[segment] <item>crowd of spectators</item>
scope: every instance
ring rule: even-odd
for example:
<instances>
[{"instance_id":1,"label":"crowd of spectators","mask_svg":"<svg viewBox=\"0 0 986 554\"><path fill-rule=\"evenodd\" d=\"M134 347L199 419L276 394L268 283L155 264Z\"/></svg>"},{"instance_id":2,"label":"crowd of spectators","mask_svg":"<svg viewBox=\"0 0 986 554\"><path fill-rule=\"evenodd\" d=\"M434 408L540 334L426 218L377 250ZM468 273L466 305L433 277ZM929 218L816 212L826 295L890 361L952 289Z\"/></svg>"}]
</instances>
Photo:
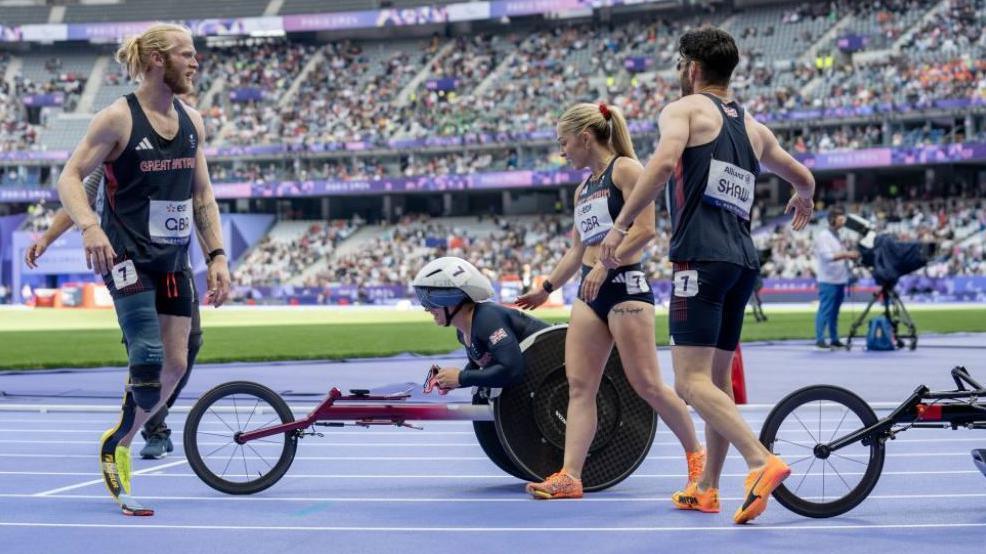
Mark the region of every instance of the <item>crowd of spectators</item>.
<instances>
[{"instance_id":1,"label":"crowd of spectators","mask_svg":"<svg viewBox=\"0 0 986 554\"><path fill-rule=\"evenodd\" d=\"M334 221L311 224L300 236L279 237L268 235L252 248L236 266L232 277L237 286L252 286L275 285L286 283L314 264L331 256L336 246L357 230L364 223L357 218L349 221Z\"/></svg>"},{"instance_id":2,"label":"crowd of spectators","mask_svg":"<svg viewBox=\"0 0 986 554\"><path fill-rule=\"evenodd\" d=\"M780 144L790 152L799 154L880 147L915 147L981 141L985 135L982 131L968 136L962 126L948 127L935 125L930 121L910 127L894 126L885 130L881 125L867 124L847 125L843 126L790 131L778 131L777 136Z\"/></svg>"},{"instance_id":3,"label":"crowd of spectators","mask_svg":"<svg viewBox=\"0 0 986 554\"><path fill-rule=\"evenodd\" d=\"M343 41L318 45L284 40L262 40L203 49L198 87L200 97L220 78L226 81L214 102L202 107L212 145L367 142L491 133L507 145L517 133L545 132L549 140L559 113L572 103L605 98L622 109L631 121L649 121L679 93L674 69L676 37L697 24L722 22L725 14L705 14L683 19L654 18L618 24L580 24L494 34L398 41L392 43ZM931 0L879 0L865 3L841 1L807 3L780 10L776 24L732 29L741 43L771 37L783 27L818 17L833 25L849 14L858 22L874 22L867 49L881 48L902 41L898 53L862 64L841 62L830 66L776 58L776 53L758 46L746 48L732 87L751 114L780 116L798 109L853 108L877 111L938 108L942 100L986 101L986 0L948 0L943 9L918 23L910 37L913 17L939 3ZM327 256L334 261L328 270L305 276L306 284L337 282L352 284L406 283L419 263L438 252L467 255L493 278L507 273L525 278L550 270L568 244L569 224L565 219L497 220L497 232L480 236L419 217L408 216L357 254L336 257L335 247L360 227L352 222L313 225L295 243L266 238L240 263L235 280L254 286L290 280ZM553 168L565 164L552 147L525 154L507 148L438 154L403 148L399 155L213 164L211 168L215 182L329 179L374 179L386 176L446 175L520 168ZM982 230L986 220L981 200L880 200L849 208L903 239L940 243L944 258L927 269L929 273L984 274ZM914 146L986 139L986 135L952 131L929 122L911 127L872 122L835 127L806 125L805 130L778 132L785 148L801 153L888 146ZM35 149L45 117L32 124L21 99L27 94L58 93L65 96L64 111L74 110L88 76L65 72L55 56L45 61L47 79L0 78L0 152ZM758 235L774 251L765 273L780 277L811 277L811 232L795 233L784 228ZM644 264L652 278L669 278L666 250L670 230L663 215L658 217L658 237ZM36 206L30 229L39 231L48 225L51 209ZM111 64L102 84L117 85L128 82L121 68ZM414 77L455 80L452 90L442 91ZM641 72L627 70L626 59L637 55L651 63ZM234 91L260 90L260 98L244 101L230 97ZM13 55L0 50L0 77L5 77ZM797 38L799 45L809 45L821 38L806 31ZM639 153L644 159L652 145L643 145Z\"/></svg>"},{"instance_id":4,"label":"crowd of spectators","mask_svg":"<svg viewBox=\"0 0 986 554\"><path fill-rule=\"evenodd\" d=\"M428 154L411 151L400 155L385 158L371 157L355 157L323 159L297 159L280 162L256 162L240 161L232 163L218 162L210 165L210 172L213 182L237 182L274 183L287 180L296 181L319 180L369 180L399 176L409 177L457 174L463 175L481 172L560 167L564 160L556 160L558 149L545 147L522 160L513 149L489 149L439 154Z\"/></svg>"},{"instance_id":5,"label":"crowd of spectators","mask_svg":"<svg viewBox=\"0 0 986 554\"><path fill-rule=\"evenodd\" d=\"M418 215L406 215L395 224L387 226L369 240L360 245L358 251L332 259L327 270L308 277L303 284L310 286L323 286L329 284L378 285L406 285L422 265L434 257L446 255L468 258L486 275L493 280L505 278L521 278L529 281L532 276L553 268L570 244L571 220L558 216L539 218L511 218L499 217L487 218L482 231L478 231L468 224L455 224ZM484 219L480 218L477 223L484 224Z\"/></svg>"},{"instance_id":6,"label":"crowd of spectators","mask_svg":"<svg viewBox=\"0 0 986 554\"><path fill-rule=\"evenodd\" d=\"M449 255L467 258L492 280L519 279L528 286L535 276L549 274L570 246L571 219L563 216L532 217L494 217L481 232L474 225L408 214L395 223L381 226L372 238L364 240L354 252L333 256L333 247L355 229L351 225L331 231L316 226L299 244L264 241L238 267L235 278L247 285L288 283L313 287L332 285L407 285L421 266L433 257ZM877 199L871 202L847 206L849 211L870 221L878 233L891 233L899 240L939 244L936 256L921 273L933 277L949 275L986 275L986 260L982 257L986 243L986 200L962 197L945 200L922 200L916 201ZM754 232L756 246L771 252L762 270L766 278L814 278L813 235L826 229L824 218L802 231L792 231L788 225L775 222ZM657 238L647 247L642 262L649 279L664 280L671 279L671 264L667 261L670 229L666 212L657 214ZM841 232L848 247L856 244L861 237L847 230ZM304 271L318 261L325 268L317 272Z\"/></svg>"},{"instance_id":7,"label":"crowd of spectators","mask_svg":"<svg viewBox=\"0 0 986 554\"><path fill-rule=\"evenodd\" d=\"M986 48L986 36L982 33L986 20L986 0L949 0L944 12L936 14L919 28L902 46L902 50L907 52L912 58L945 60L953 58L981 58Z\"/></svg>"},{"instance_id":8,"label":"crowd of spectators","mask_svg":"<svg viewBox=\"0 0 986 554\"><path fill-rule=\"evenodd\" d=\"M549 274L570 246L572 221L568 216L520 217L489 216L473 221L435 219L422 215L405 215L395 222L369 227L358 217L345 221L312 222L294 234L268 234L234 265L233 281L239 286L253 287L289 284L316 287L331 285L407 285L421 266L434 257L448 255L468 258L492 280L519 279L528 287L535 276ZM937 244L936 254L921 274L931 277L955 275L986 275L986 201L982 190L961 190L961 195L942 199L929 194L926 199L878 198L845 206L848 212L869 220L877 233L891 233L897 240ZM770 278L814 278L813 235L827 228L823 217L803 231L794 231L781 219L763 217L762 206L756 205L753 216L754 238L757 248L770 251L761 273ZM670 226L667 213L659 210L656 223L657 237L645 250L642 262L649 279L664 280L672 278L669 260ZM51 222L54 208L40 204L32 206L23 230L43 232ZM336 251L340 244L364 226L373 230L371 238L355 239L360 242L344 254ZM844 228L841 237L849 248L863 238Z\"/></svg>"},{"instance_id":9,"label":"crowd of spectators","mask_svg":"<svg viewBox=\"0 0 986 554\"><path fill-rule=\"evenodd\" d=\"M889 233L897 240L905 242L919 242L937 245L937 249L929 264L918 273L932 277L941 277L951 275L986 275L986 260L983 255L986 244L986 203L980 191L977 195L921 200L887 199L879 198L846 206L847 212L861 217L871 223L877 234ZM825 221L797 233L784 225L777 225L754 236L758 247L772 251L762 271L766 277L799 278L814 277L813 236L826 228ZM862 237L844 227L839 236L848 247L855 247Z\"/></svg>"},{"instance_id":10,"label":"crowd of spectators","mask_svg":"<svg viewBox=\"0 0 986 554\"><path fill-rule=\"evenodd\" d=\"M606 98L624 110L630 120L648 121L679 92L674 72L675 42L680 33L699 24L720 24L728 14L715 12L676 19L648 18L616 24L581 24L495 34L382 42L337 41L321 45L283 40L257 40L203 49L199 79L200 95L220 77L226 79L218 98L203 110L212 144L332 143L360 141L382 144L389 140L490 133L509 143L512 133L551 132L562 109L575 102ZM844 63L821 67L801 61L777 59L781 54L758 43L781 27L820 17L832 26L848 14L860 23L878 25L872 32L896 40L904 37L905 23L937 3L928 0L883 0L865 3L851 2L807 3L778 11L776 24L731 29L745 46L732 88L752 114L780 117L793 110L815 108L926 109L943 100L986 100L986 39L981 31L986 11L983 0L952 0L904 41L899 55L859 65ZM57 56L48 61L52 80L37 83L15 76L13 86L0 82L0 151L37 149L38 125L30 125L18 99L25 94L56 91L67 94L65 109L71 112L87 76L59 73ZM857 140L834 135L824 142L834 148L873 143L869 135ZM103 82L108 85L125 83L127 78L113 63ZM637 55L648 61L643 73L628 71L623 62ZM255 88L263 97L244 101L230 98L232 91ZM456 81L452 91L435 90L428 81L445 78ZM801 51L819 37L798 35L794 50ZM0 51L0 73L11 55ZM427 79L412 82L419 74Z\"/></svg>"}]
</instances>

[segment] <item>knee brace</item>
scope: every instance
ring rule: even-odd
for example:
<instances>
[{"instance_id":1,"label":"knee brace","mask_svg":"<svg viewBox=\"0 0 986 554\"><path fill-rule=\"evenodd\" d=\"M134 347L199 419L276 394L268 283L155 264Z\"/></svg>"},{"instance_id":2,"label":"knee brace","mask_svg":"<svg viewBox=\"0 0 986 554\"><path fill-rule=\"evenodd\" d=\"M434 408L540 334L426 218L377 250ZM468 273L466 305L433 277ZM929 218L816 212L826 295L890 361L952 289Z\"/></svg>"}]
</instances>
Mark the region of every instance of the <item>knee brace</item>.
<instances>
[{"instance_id":1,"label":"knee brace","mask_svg":"<svg viewBox=\"0 0 986 554\"><path fill-rule=\"evenodd\" d=\"M137 407L149 412L161 399L161 377L163 358L163 346L158 318L154 302L153 291L119 299L117 307L118 317L127 342L130 371L130 389Z\"/></svg>"},{"instance_id":2,"label":"knee brace","mask_svg":"<svg viewBox=\"0 0 986 554\"><path fill-rule=\"evenodd\" d=\"M141 365L130 365L130 383L131 392L136 403L140 408L146 411L150 411L160 400L162 387L160 377L162 370L162 364L141 364Z\"/></svg>"},{"instance_id":3,"label":"knee brace","mask_svg":"<svg viewBox=\"0 0 986 554\"><path fill-rule=\"evenodd\" d=\"M131 390L135 402L142 410L149 411L161 400L161 380L163 353L163 346L159 339L155 342L144 340L136 340L130 344L130 378Z\"/></svg>"}]
</instances>

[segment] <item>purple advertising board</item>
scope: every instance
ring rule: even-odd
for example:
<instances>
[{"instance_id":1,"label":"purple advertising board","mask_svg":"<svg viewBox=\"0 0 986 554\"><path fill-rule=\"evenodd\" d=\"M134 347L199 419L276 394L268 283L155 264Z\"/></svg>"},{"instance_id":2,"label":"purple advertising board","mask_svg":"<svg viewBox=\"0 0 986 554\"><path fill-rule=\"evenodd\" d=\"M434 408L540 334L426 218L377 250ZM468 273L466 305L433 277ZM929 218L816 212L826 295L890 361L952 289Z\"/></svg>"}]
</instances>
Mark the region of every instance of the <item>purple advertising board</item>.
<instances>
[{"instance_id":1,"label":"purple advertising board","mask_svg":"<svg viewBox=\"0 0 986 554\"><path fill-rule=\"evenodd\" d=\"M493 0L495 1L464 2L434 6L424 6L357 11L276 16L217 18L178 21L191 29L194 36L242 36L255 35L266 36L288 32L296 32L442 24L453 22L550 13L592 10L596 8L632 4L675 3L670 0ZM151 21L126 21L120 22L53 24L32 24L17 26L0 26L0 42L40 42L80 40L105 42L139 34L155 23Z\"/></svg>"},{"instance_id":2,"label":"purple advertising board","mask_svg":"<svg viewBox=\"0 0 986 554\"><path fill-rule=\"evenodd\" d=\"M231 102L239 102L260 101L264 99L267 94L263 89L256 87L241 87L230 90L228 96Z\"/></svg>"},{"instance_id":3,"label":"purple advertising board","mask_svg":"<svg viewBox=\"0 0 986 554\"><path fill-rule=\"evenodd\" d=\"M364 28L421 25L428 24L445 23L449 21L448 11L446 7L423 6L409 8L355 11L331 13L288 15L282 17L284 32L301 32L325 30L338 30Z\"/></svg>"},{"instance_id":4,"label":"purple advertising board","mask_svg":"<svg viewBox=\"0 0 986 554\"><path fill-rule=\"evenodd\" d=\"M64 93L57 92L59 93L43 94L32 94L22 96L23 104L27 107L37 107L60 106L64 104L65 97Z\"/></svg>"},{"instance_id":5,"label":"purple advertising board","mask_svg":"<svg viewBox=\"0 0 986 554\"><path fill-rule=\"evenodd\" d=\"M393 304L402 300L414 302L413 292L404 285L372 285L362 286L334 284L324 286L306 287L288 285L270 286L234 287L236 301L265 304ZM911 275L903 277L897 289L907 301L920 302L981 302L986 296L986 276L974 276L931 278ZM817 300L816 282L812 279L767 279L760 295L766 303L811 302ZM871 279L863 279L854 286L850 300L854 302L867 302L878 288ZM672 293L672 282L663 280L649 282L658 304L668 304ZM494 289L499 291L497 297L500 302L510 303L515 297L518 291L516 287L494 283ZM562 293L565 304L572 304L578 295L578 284L574 280L563 287ZM910 290L921 290L921 293L909 294Z\"/></svg>"},{"instance_id":6,"label":"purple advertising board","mask_svg":"<svg viewBox=\"0 0 986 554\"><path fill-rule=\"evenodd\" d=\"M502 0L490 2L490 13L492 18L529 15L550 12L558 12L588 9L593 7L593 0Z\"/></svg>"},{"instance_id":7,"label":"purple advertising board","mask_svg":"<svg viewBox=\"0 0 986 554\"><path fill-rule=\"evenodd\" d=\"M906 103L878 103L865 106L821 108L808 108L787 110L783 109L754 114L758 121L765 123L771 122L842 118L867 116L884 113L904 113L932 108L945 109L959 109L986 105L986 99L976 97L974 98L963 98L941 99L916 104Z\"/></svg>"},{"instance_id":8,"label":"purple advertising board","mask_svg":"<svg viewBox=\"0 0 986 554\"><path fill-rule=\"evenodd\" d=\"M215 183L214 188L217 198L274 198L343 195L368 195L389 193L482 190L552 186L576 183L584 177L584 172L568 168L551 170L526 170L491 172L460 175L401 177L387 177L371 180L318 180L300 181ZM810 154L800 154L795 157L815 171L852 169L986 160L986 142L904 148L879 148ZM0 187L0 203L50 201L57 200L57 192L51 188L26 188ZM286 153L293 149L283 145L271 146L222 148L206 148L207 155L264 155ZM24 153L50 156L53 152ZM11 152L0 159L11 160ZM23 159L51 159L27 157Z\"/></svg>"}]
</instances>

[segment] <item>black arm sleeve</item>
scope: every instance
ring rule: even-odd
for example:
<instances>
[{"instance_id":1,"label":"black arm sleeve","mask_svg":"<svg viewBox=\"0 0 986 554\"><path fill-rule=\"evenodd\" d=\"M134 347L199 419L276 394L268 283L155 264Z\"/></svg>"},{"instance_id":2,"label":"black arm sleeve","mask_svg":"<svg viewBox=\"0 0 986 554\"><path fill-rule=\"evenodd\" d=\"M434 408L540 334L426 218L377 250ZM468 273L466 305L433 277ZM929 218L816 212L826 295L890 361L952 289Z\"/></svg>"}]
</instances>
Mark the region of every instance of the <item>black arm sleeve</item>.
<instances>
[{"instance_id":1,"label":"black arm sleeve","mask_svg":"<svg viewBox=\"0 0 986 554\"><path fill-rule=\"evenodd\" d=\"M94 206L98 195L98 191L104 177L105 170L103 165L101 165L83 180L84 188L90 206Z\"/></svg>"},{"instance_id":2,"label":"black arm sleeve","mask_svg":"<svg viewBox=\"0 0 986 554\"><path fill-rule=\"evenodd\" d=\"M491 311L479 314L473 323L473 336L492 357L491 363L480 369L463 369L459 375L459 381L461 386L476 386L503 387L513 384L522 378L524 369L522 353L515 333L510 324L510 320L499 313Z\"/></svg>"}]
</instances>

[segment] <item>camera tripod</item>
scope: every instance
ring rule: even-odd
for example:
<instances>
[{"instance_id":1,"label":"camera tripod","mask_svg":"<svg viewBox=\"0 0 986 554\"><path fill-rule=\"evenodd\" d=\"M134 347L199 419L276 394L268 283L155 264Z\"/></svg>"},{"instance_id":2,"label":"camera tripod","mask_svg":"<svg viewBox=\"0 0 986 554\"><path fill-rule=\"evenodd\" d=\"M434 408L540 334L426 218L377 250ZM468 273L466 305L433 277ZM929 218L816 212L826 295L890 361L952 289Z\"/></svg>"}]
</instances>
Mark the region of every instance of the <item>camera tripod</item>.
<instances>
[{"instance_id":1,"label":"camera tripod","mask_svg":"<svg viewBox=\"0 0 986 554\"><path fill-rule=\"evenodd\" d=\"M850 328L846 343L847 350L851 349L852 343L860 326L864 323L869 312L878 301L882 301L885 316L892 326L896 348L903 348L906 344L911 351L917 347L917 329L904 304L893 285L883 283L880 290L875 292L866 307ZM902 325L906 330L906 334L901 332Z\"/></svg>"},{"instance_id":2,"label":"camera tripod","mask_svg":"<svg viewBox=\"0 0 986 554\"><path fill-rule=\"evenodd\" d=\"M767 321L767 317L764 312L762 301L759 294L759 290L754 290L749 301L755 321L759 323Z\"/></svg>"}]
</instances>

